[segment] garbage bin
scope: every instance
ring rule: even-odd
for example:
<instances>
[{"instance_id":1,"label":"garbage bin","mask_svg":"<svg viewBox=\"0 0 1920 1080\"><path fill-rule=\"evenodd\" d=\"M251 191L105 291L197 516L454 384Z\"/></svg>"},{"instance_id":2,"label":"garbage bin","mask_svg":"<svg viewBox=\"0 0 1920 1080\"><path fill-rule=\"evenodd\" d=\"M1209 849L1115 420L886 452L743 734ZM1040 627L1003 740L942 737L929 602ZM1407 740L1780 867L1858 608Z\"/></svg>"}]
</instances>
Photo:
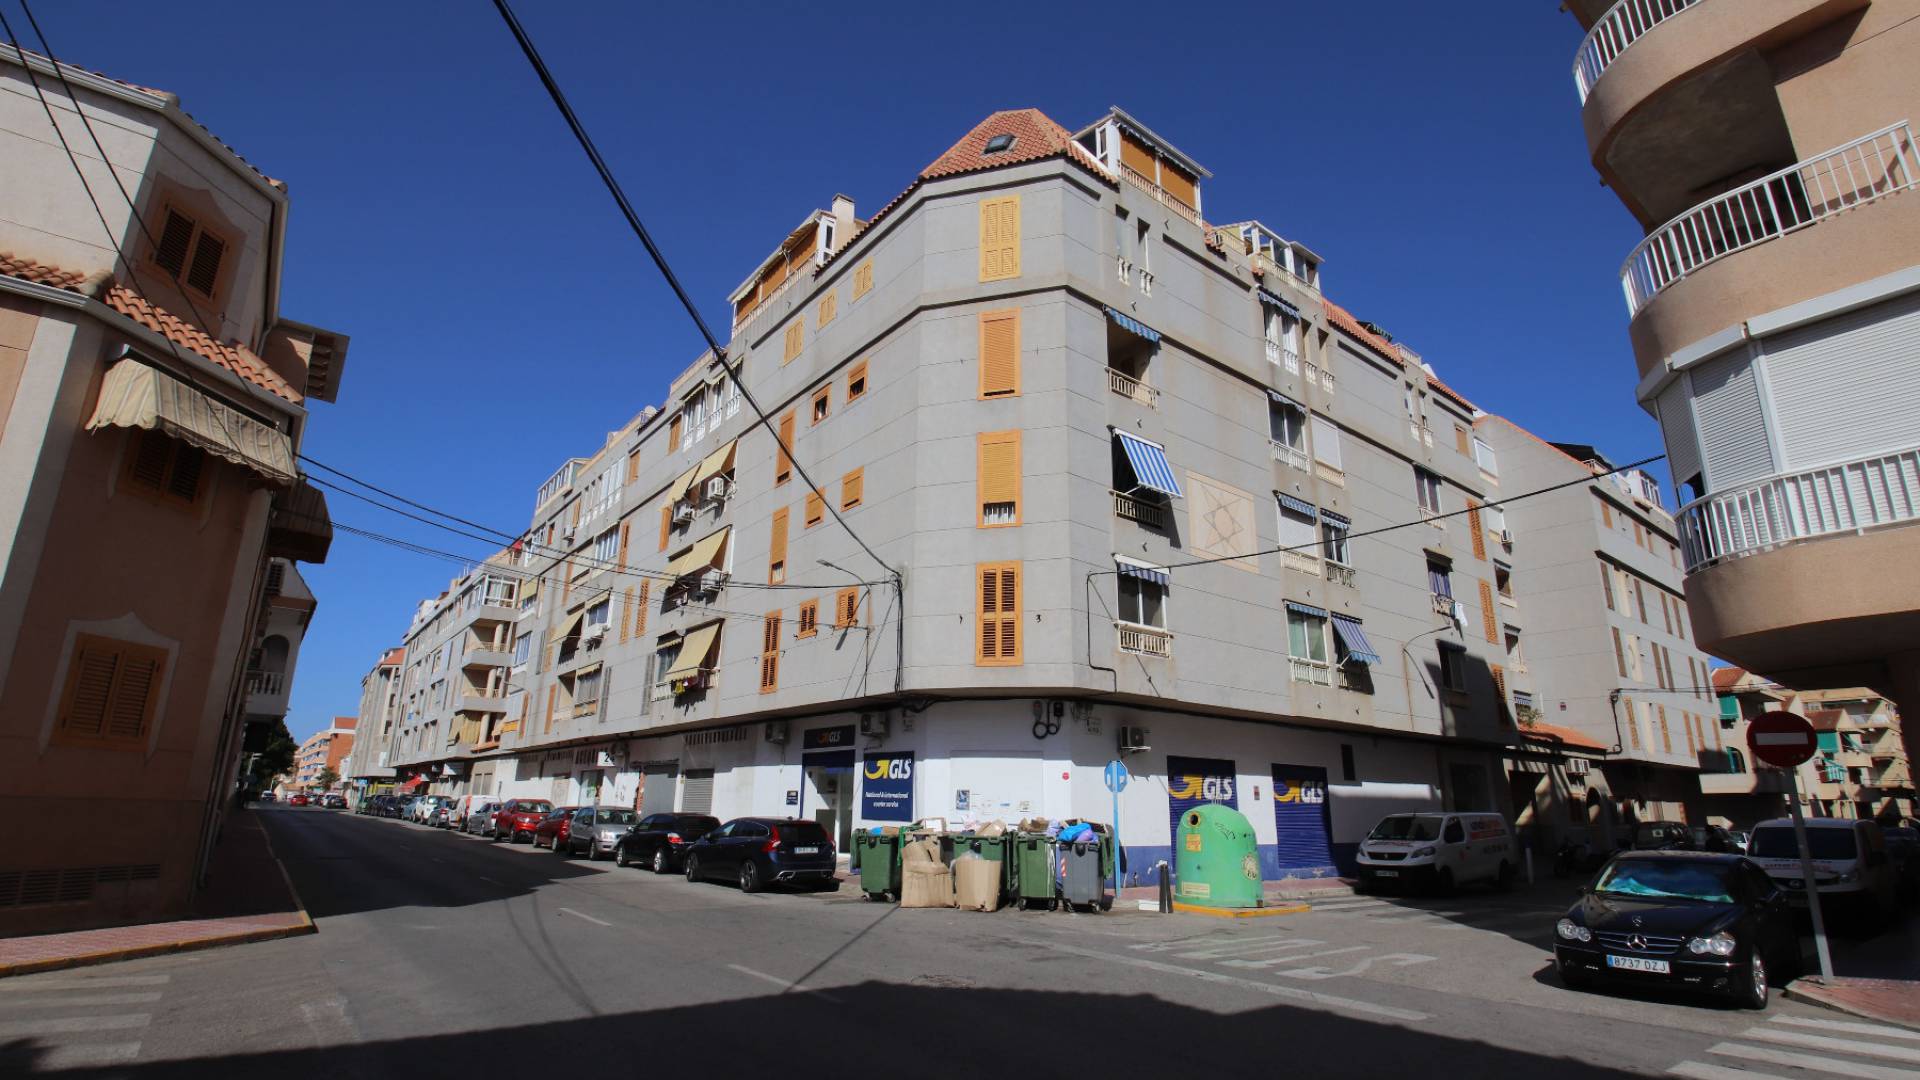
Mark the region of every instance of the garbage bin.
<instances>
[{"instance_id":1,"label":"garbage bin","mask_svg":"<svg viewBox=\"0 0 1920 1080\"><path fill-rule=\"evenodd\" d=\"M962 834L951 837L952 848L949 861L963 857L970 852L998 864L1001 897L1005 898L1015 894L1015 862L1010 852L1012 838L1008 835L988 836Z\"/></svg>"},{"instance_id":2,"label":"garbage bin","mask_svg":"<svg viewBox=\"0 0 1920 1080\"><path fill-rule=\"evenodd\" d=\"M1034 902L1042 900L1051 911L1056 905L1054 862L1055 846L1053 839L1042 833L1021 833L1014 838L1016 895L1022 907L1028 907Z\"/></svg>"},{"instance_id":3,"label":"garbage bin","mask_svg":"<svg viewBox=\"0 0 1920 1080\"><path fill-rule=\"evenodd\" d=\"M898 899L901 888L901 848L899 835L876 835L869 833L858 833L854 838L852 865L859 872L860 887L870 900Z\"/></svg>"},{"instance_id":4,"label":"garbage bin","mask_svg":"<svg viewBox=\"0 0 1920 1080\"><path fill-rule=\"evenodd\" d=\"M1061 890L1063 899L1069 906L1107 909L1112 905L1106 891L1109 842L1104 838L1097 837L1056 845L1061 869Z\"/></svg>"}]
</instances>

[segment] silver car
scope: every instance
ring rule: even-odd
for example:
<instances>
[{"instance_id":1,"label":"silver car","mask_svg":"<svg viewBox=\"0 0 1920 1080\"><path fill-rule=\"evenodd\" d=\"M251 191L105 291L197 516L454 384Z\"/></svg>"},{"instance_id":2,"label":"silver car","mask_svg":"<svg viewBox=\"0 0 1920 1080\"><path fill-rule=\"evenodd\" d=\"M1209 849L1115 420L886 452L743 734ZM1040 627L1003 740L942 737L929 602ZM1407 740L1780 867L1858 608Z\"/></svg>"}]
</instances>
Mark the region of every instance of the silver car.
<instances>
[{"instance_id":1,"label":"silver car","mask_svg":"<svg viewBox=\"0 0 1920 1080\"><path fill-rule=\"evenodd\" d=\"M461 826L463 832L484 837L491 837L493 830L493 815L500 802L496 797L474 799L469 805L467 815Z\"/></svg>"},{"instance_id":2,"label":"silver car","mask_svg":"<svg viewBox=\"0 0 1920 1080\"><path fill-rule=\"evenodd\" d=\"M562 855L583 854L592 862L604 855L612 855L617 844L639 818L633 809L612 807L591 807L581 809L575 813L566 843L559 850Z\"/></svg>"}]
</instances>

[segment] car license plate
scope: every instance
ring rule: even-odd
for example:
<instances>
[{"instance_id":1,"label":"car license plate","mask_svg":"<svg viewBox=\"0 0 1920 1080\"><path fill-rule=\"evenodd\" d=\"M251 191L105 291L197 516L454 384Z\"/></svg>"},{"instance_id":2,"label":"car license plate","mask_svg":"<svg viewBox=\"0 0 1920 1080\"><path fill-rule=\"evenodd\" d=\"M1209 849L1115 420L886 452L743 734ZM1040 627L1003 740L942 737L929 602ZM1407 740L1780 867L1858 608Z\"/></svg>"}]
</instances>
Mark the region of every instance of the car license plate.
<instances>
[{"instance_id":1,"label":"car license plate","mask_svg":"<svg viewBox=\"0 0 1920 1080\"><path fill-rule=\"evenodd\" d=\"M1373 871L1377 876L1386 877L1398 877L1398 871L1390 869L1380 869Z\"/></svg>"},{"instance_id":2,"label":"car license plate","mask_svg":"<svg viewBox=\"0 0 1920 1080\"><path fill-rule=\"evenodd\" d=\"M820 850L818 846L799 846L794 849L796 854L804 855L817 854Z\"/></svg>"},{"instance_id":3,"label":"car license plate","mask_svg":"<svg viewBox=\"0 0 1920 1080\"><path fill-rule=\"evenodd\" d=\"M1668 961L1643 958L1608 955L1606 961L1609 967L1626 970L1665 974L1670 973L1670 965Z\"/></svg>"}]
</instances>

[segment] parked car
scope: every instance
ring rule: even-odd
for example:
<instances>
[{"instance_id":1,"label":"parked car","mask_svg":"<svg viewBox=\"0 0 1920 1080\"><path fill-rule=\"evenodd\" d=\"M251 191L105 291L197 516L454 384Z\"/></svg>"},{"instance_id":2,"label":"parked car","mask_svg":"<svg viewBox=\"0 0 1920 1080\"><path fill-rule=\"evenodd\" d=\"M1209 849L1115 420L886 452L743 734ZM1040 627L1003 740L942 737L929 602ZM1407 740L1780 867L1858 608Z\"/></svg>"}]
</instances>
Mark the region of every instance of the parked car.
<instances>
[{"instance_id":1,"label":"parked car","mask_svg":"<svg viewBox=\"0 0 1920 1080\"><path fill-rule=\"evenodd\" d=\"M1693 850L1695 845L1690 827L1683 822L1655 821L1641 821L1634 826L1629 848L1637 851L1660 850Z\"/></svg>"},{"instance_id":2,"label":"parked car","mask_svg":"<svg viewBox=\"0 0 1920 1080\"><path fill-rule=\"evenodd\" d=\"M1752 860L1733 854L1680 851L1628 851L1614 856L1556 926L1555 958L1562 980L1572 988L1604 980L1628 986L1655 986L1706 991L1722 995L1748 1008L1762 1009L1769 1003L1769 979L1798 968L1798 939L1789 896Z\"/></svg>"},{"instance_id":3,"label":"parked car","mask_svg":"<svg viewBox=\"0 0 1920 1080\"><path fill-rule=\"evenodd\" d=\"M391 793L375 796L372 814L377 817L393 818L397 816L404 797Z\"/></svg>"},{"instance_id":4,"label":"parked car","mask_svg":"<svg viewBox=\"0 0 1920 1080\"><path fill-rule=\"evenodd\" d=\"M543 799L519 799L508 799L495 811L493 837L494 841L518 842L524 837L531 840L537 827L553 809L551 802Z\"/></svg>"},{"instance_id":5,"label":"parked car","mask_svg":"<svg viewBox=\"0 0 1920 1080\"><path fill-rule=\"evenodd\" d=\"M658 813L646 817L630 828L616 845L614 851L616 864L623 867L636 863L648 866L657 874L677 872L682 868L682 856L688 846L721 824L717 818L706 815Z\"/></svg>"},{"instance_id":6,"label":"parked car","mask_svg":"<svg viewBox=\"0 0 1920 1080\"><path fill-rule=\"evenodd\" d=\"M560 844L566 841L570 833L573 816L582 807L574 806L563 806L552 809L535 828L532 843L534 847L547 846L558 852Z\"/></svg>"},{"instance_id":7,"label":"parked car","mask_svg":"<svg viewBox=\"0 0 1920 1080\"><path fill-rule=\"evenodd\" d=\"M565 840L557 849L566 854L583 854L592 862L604 855L611 855L620 841L638 819L633 809L616 807L586 807L575 812Z\"/></svg>"},{"instance_id":8,"label":"parked car","mask_svg":"<svg viewBox=\"0 0 1920 1080\"><path fill-rule=\"evenodd\" d=\"M1804 822L1823 912L1830 927L1844 929L1849 921L1856 932L1880 926L1895 912L1897 905L1897 881L1879 826L1871 820L1811 818ZM1792 820L1783 818L1760 823L1753 829L1748 855L1785 890L1795 906L1807 905L1806 890Z\"/></svg>"},{"instance_id":9,"label":"parked car","mask_svg":"<svg viewBox=\"0 0 1920 1080\"><path fill-rule=\"evenodd\" d=\"M743 892L758 892L773 883L802 884L818 888L837 887L835 846L823 827L811 820L763 818L737 818L713 829L688 846L683 860L687 880L728 879L735 881Z\"/></svg>"},{"instance_id":10,"label":"parked car","mask_svg":"<svg viewBox=\"0 0 1920 1080\"><path fill-rule=\"evenodd\" d=\"M499 802L498 798L493 796L469 797L461 819L457 827L465 833L483 836L491 836L493 813Z\"/></svg>"},{"instance_id":11,"label":"parked car","mask_svg":"<svg viewBox=\"0 0 1920 1080\"><path fill-rule=\"evenodd\" d=\"M1743 830L1728 830L1728 836L1735 845L1738 852L1745 853L1749 842L1749 834Z\"/></svg>"},{"instance_id":12,"label":"parked car","mask_svg":"<svg viewBox=\"0 0 1920 1080\"><path fill-rule=\"evenodd\" d=\"M1502 815L1489 812L1453 813L1400 813L1383 818L1361 844L1356 858L1362 891L1389 885L1424 886L1443 894L1464 883L1483 882L1502 889L1510 887L1517 873L1512 833Z\"/></svg>"},{"instance_id":13,"label":"parked car","mask_svg":"<svg viewBox=\"0 0 1920 1080\"><path fill-rule=\"evenodd\" d=\"M321 806L327 809L345 809L348 805L346 798L342 794L330 793L323 797Z\"/></svg>"},{"instance_id":14,"label":"parked car","mask_svg":"<svg viewBox=\"0 0 1920 1080\"><path fill-rule=\"evenodd\" d=\"M287 801L289 806L299 807L308 805L309 800L307 795L303 793L294 793Z\"/></svg>"},{"instance_id":15,"label":"parked car","mask_svg":"<svg viewBox=\"0 0 1920 1080\"><path fill-rule=\"evenodd\" d=\"M258 801L265 802L275 802L277 797L274 791L261 791L258 796Z\"/></svg>"},{"instance_id":16,"label":"parked car","mask_svg":"<svg viewBox=\"0 0 1920 1080\"><path fill-rule=\"evenodd\" d=\"M450 796L435 796L424 815L424 823L433 828L450 828L456 800Z\"/></svg>"}]
</instances>

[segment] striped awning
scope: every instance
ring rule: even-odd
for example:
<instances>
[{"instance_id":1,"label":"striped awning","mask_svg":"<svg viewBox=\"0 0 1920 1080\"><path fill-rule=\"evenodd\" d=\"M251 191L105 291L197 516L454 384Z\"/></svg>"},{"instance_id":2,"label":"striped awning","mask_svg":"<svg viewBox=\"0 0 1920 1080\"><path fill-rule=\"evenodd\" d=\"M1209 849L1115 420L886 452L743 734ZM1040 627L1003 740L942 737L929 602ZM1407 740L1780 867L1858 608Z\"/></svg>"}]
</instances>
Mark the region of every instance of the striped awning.
<instances>
[{"instance_id":1,"label":"striped awning","mask_svg":"<svg viewBox=\"0 0 1920 1080\"><path fill-rule=\"evenodd\" d=\"M1305 615L1322 618L1327 618L1329 613L1326 609L1293 601L1286 601L1285 605L1288 610Z\"/></svg>"},{"instance_id":2,"label":"striped awning","mask_svg":"<svg viewBox=\"0 0 1920 1080\"><path fill-rule=\"evenodd\" d=\"M1116 429L1113 434L1118 438L1138 485L1174 498L1184 498L1163 446Z\"/></svg>"},{"instance_id":3,"label":"striped awning","mask_svg":"<svg viewBox=\"0 0 1920 1080\"><path fill-rule=\"evenodd\" d=\"M334 532L324 494L302 475L293 486L275 493L268 523L268 554L311 563L325 563Z\"/></svg>"},{"instance_id":4,"label":"striped awning","mask_svg":"<svg viewBox=\"0 0 1920 1080\"><path fill-rule=\"evenodd\" d=\"M1303 405L1286 395L1276 390L1269 388L1267 392L1271 401L1286 406L1305 411Z\"/></svg>"},{"instance_id":5,"label":"striped awning","mask_svg":"<svg viewBox=\"0 0 1920 1080\"><path fill-rule=\"evenodd\" d=\"M723 623L716 622L688 630L681 649L674 663L662 678L667 681L683 679L691 676L709 666L707 662L717 642Z\"/></svg>"},{"instance_id":6,"label":"striped awning","mask_svg":"<svg viewBox=\"0 0 1920 1080\"><path fill-rule=\"evenodd\" d=\"M1377 664L1381 662L1381 658L1366 636L1359 620L1340 615L1332 615L1332 621L1337 635L1347 652L1348 659L1360 661L1369 664Z\"/></svg>"},{"instance_id":7,"label":"striped awning","mask_svg":"<svg viewBox=\"0 0 1920 1080\"><path fill-rule=\"evenodd\" d=\"M584 608L573 612L562 621L550 637L550 644L557 645L579 632L585 613Z\"/></svg>"},{"instance_id":8,"label":"striped awning","mask_svg":"<svg viewBox=\"0 0 1920 1080\"><path fill-rule=\"evenodd\" d=\"M679 476L669 488L666 494L666 501L669 506L676 503L684 497L693 483L701 465L696 463Z\"/></svg>"},{"instance_id":9,"label":"striped awning","mask_svg":"<svg viewBox=\"0 0 1920 1080\"><path fill-rule=\"evenodd\" d=\"M1329 510L1321 509L1320 515L1323 521L1340 529L1351 529L1350 519L1338 513Z\"/></svg>"},{"instance_id":10,"label":"striped awning","mask_svg":"<svg viewBox=\"0 0 1920 1080\"><path fill-rule=\"evenodd\" d=\"M1284 493L1276 493L1277 500L1285 508L1312 519L1317 518L1319 511L1314 505Z\"/></svg>"},{"instance_id":11,"label":"striped awning","mask_svg":"<svg viewBox=\"0 0 1920 1080\"><path fill-rule=\"evenodd\" d=\"M1145 324L1107 305L1105 312L1113 322L1137 336L1155 344L1159 344L1162 335Z\"/></svg>"},{"instance_id":12,"label":"striped awning","mask_svg":"<svg viewBox=\"0 0 1920 1080\"><path fill-rule=\"evenodd\" d=\"M159 431L216 457L252 470L275 484L292 484L296 478L294 451L288 435L221 402L185 382L131 357L117 361L104 377L94 413L86 425L89 432L112 426Z\"/></svg>"},{"instance_id":13,"label":"striped awning","mask_svg":"<svg viewBox=\"0 0 1920 1080\"><path fill-rule=\"evenodd\" d=\"M714 477L721 475L734 467L734 463L737 440L727 443L702 460L696 468L692 483L696 488Z\"/></svg>"},{"instance_id":14,"label":"striped awning","mask_svg":"<svg viewBox=\"0 0 1920 1080\"><path fill-rule=\"evenodd\" d=\"M1288 316L1295 319L1302 319L1302 314L1298 308L1286 300L1264 288L1256 287L1256 292L1261 302L1278 309Z\"/></svg>"},{"instance_id":15,"label":"striped awning","mask_svg":"<svg viewBox=\"0 0 1920 1080\"><path fill-rule=\"evenodd\" d=\"M676 579L713 568L724 553L731 527L727 526L702 539L670 562L667 568L668 575Z\"/></svg>"},{"instance_id":16,"label":"striped awning","mask_svg":"<svg viewBox=\"0 0 1920 1080\"><path fill-rule=\"evenodd\" d=\"M1169 575L1165 570L1116 560L1116 568L1119 575L1165 586L1169 584Z\"/></svg>"}]
</instances>

